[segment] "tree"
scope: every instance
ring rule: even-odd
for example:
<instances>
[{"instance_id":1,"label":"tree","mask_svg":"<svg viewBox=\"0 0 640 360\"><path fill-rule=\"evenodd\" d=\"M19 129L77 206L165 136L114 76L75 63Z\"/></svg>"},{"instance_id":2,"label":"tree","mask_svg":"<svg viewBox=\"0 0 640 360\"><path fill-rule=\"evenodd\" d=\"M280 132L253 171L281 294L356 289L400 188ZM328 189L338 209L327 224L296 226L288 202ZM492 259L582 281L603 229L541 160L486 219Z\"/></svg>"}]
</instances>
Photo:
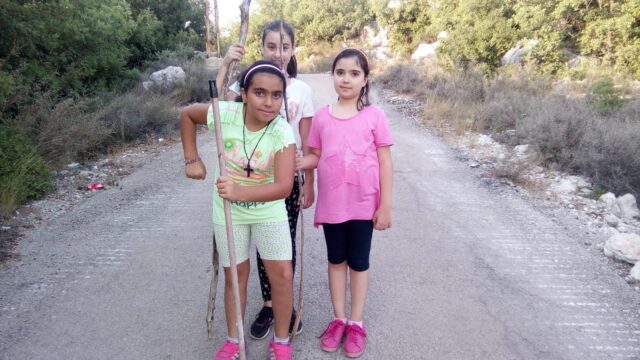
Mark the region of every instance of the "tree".
<instances>
[{"instance_id":1,"label":"tree","mask_svg":"<svg viewBox=\"0 0 640 360\"><path fill-rule=\"evenodd\" d=\"M428 0L411 0L405 1L399 6L389 7L389 1L385 0L370 0L371 10L379 26L388 28L389 38L392 48L406 55L410 54L420 42L426 39L434 40L437 29L433 29L431 25L431 13L435 6L435 2Z\"/></svg>"},{"instance_id":2,"label":"tree","mask_svg":"<svg viewBox=\"0 0 640 360\"><path fill-rule=\"evenodd\" d=\"M517 30L512 25L510 18L513 14L513 8L504 1L496 0L457 0L438 3L433 13L433 21L435 28L448 31L448 38L443 40L442 52L444 56L454 63L464 66L471 64L477 64L487 71L491 71L499 65L502 57L518 40Z\"/></svg>"}]
</instances>

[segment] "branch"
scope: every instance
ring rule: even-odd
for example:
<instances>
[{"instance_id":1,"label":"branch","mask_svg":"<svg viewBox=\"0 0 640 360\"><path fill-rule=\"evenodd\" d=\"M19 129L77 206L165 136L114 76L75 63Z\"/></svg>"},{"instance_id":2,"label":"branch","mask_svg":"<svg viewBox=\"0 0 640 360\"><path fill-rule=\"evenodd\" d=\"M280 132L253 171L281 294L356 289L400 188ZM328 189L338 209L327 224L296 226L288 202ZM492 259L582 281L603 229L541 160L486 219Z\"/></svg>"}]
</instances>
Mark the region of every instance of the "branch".
<instances>
[{"instance_id":1,"label":"branch","mask_svg":"<svg viewBox=\"0 0 640 360\"><path fill-rule=\"evenodd\" d=\"M239 7L241 15L240 33L239 44L245 45L248 34L249 24L249 13L251 0L244 0ZM230 80L235 72L236 65L237 61L233 61L229 66L222 85L222 92L223 96L228 93L228 87Z\"/></svg>"}]
</instances>

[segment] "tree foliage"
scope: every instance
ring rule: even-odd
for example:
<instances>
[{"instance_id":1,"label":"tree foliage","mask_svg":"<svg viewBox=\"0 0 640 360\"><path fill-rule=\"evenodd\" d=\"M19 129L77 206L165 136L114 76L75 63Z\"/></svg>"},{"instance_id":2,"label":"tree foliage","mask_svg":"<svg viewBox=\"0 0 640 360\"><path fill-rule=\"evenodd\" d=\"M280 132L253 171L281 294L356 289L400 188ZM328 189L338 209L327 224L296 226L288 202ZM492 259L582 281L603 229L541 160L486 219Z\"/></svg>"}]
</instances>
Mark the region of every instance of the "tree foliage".
<instances>
[{"instance_id":1,"label":"tree foliage","mask_svg":"<svg viewBox=\"0 0 640 360\"><path fill-rule=\"evenodd\" d=\"M431 24L432 8L435 7L435 2L428 0L409 0L402 3L402 6L391 6L390 8L387 0L370 0L371 9L380 27L388 27L388 35L394 49L406 55L413 51L421 41L430 40L434 40L435 36Z\"/></svg>"},{"instance_id":2,"label":"tree foliage","mask_svg":"<svg viewBox=\"0 0 640 360\"><path fill-rule=\"evenodd\" d=\"M16 1L2 0L0 4L0 109L6 118L13 117L38 94L50 93L60 98L97 94L102 91L121 88L134 73L134 68L154 58L159 51L172 48L185 37L180 35L186 20L194 22L197 29L203 22L200 2L177 0L102 0Z\"/></svg>"}]
</instances>

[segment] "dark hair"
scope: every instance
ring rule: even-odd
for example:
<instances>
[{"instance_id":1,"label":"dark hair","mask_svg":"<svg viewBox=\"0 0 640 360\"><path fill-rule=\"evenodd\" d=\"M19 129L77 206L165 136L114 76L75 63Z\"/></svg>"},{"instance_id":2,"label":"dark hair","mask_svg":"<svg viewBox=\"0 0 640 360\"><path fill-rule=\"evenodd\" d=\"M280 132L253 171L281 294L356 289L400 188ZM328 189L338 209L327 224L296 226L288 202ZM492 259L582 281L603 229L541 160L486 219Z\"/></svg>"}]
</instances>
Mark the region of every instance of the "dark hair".
<instances>
[{"instance_id":1,"label":"dark hair","mask_svg":"<svg viewBox=\"0 0 640 360\"><path fill-rule=\"evenodd\" d=\"M263 73L267 73L275 75L279 77L282 82L283 86L283 92L286 92L286 79L284 75L277 65L270 61L264 60L259 60L250 65L245 71L241 73L239 77L238 82L240 89L248 90L249 86L251 85L253 78L256 74ZM242 98L241 94L236 97L235 102L242 102ZM269 66L262 66L264 65L271 65Z\"/></svg>"},{"instance_id":2,"label":"dark hair","mask_svg":"<svg viewBox=\"0 0 640 360\"><path fill-rule=\"evenodd\" d=\"M335 58L332 65L332 75L335 71L336 65L339 60L344 58L348 58L355 57L357 60L359 65L362 69L366 78L368 78L370 71L368 59L365 53L361 50L353 48L346 48L339 53ZM358 111L362 110L366 106L370 105L369 96L369 82L368 80L364 87L361 89L357 104Z\"/></svg>"},{"instance_id":3,"label":"dark hair","mask_svg":"<svg viewBox=\"0 0 640 360\"><path fill-rule=\"evenodd\" d=\"M283 29L290 38L292 43L292 52L295 45L295 36L293 28L288 22L281 20L272 20L263 27L262 32L261 40L263 46L265 41L267 33L272 32L280 32L281 28L281 23ZM292 56L287 66L287 72L291 78L295 78L297 75L297 61L295 55L292 54Z\"/></svg>"}]
</instances>

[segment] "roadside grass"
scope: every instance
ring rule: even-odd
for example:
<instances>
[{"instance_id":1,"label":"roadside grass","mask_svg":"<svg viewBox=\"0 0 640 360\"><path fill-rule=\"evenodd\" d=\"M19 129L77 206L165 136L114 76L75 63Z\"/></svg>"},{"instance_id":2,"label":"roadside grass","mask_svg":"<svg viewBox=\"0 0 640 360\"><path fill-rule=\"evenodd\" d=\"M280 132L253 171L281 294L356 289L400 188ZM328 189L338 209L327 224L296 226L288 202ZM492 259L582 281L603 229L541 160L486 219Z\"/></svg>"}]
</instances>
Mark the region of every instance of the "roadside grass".
<instances>
[{"instance_id":1,"label":"roadside grass","mask_svg":"<svg viewBox=\"0 0 640 360\"><path fill-rule=\"evenodd\" d=\"M618 193L631 193L637 197L640 193L640 103L638 91L620 79L594 78L578 81L552 79L539 76L524 69L506 68L489 78L473 68L463 71L445 71L432 64L421 68L411 64L399 64L388 67L374 78L376 82L400 93L411 94L424 104L423 118L426 125L433 127L441 134L452 132L459 136L468 131L490 135L495 140L509 146L528 144L535 150L537 163L590 177L598 189ZM509 164L501 164L496 174L517 181L526 168Z\"/></svg>"}]
</instances>

